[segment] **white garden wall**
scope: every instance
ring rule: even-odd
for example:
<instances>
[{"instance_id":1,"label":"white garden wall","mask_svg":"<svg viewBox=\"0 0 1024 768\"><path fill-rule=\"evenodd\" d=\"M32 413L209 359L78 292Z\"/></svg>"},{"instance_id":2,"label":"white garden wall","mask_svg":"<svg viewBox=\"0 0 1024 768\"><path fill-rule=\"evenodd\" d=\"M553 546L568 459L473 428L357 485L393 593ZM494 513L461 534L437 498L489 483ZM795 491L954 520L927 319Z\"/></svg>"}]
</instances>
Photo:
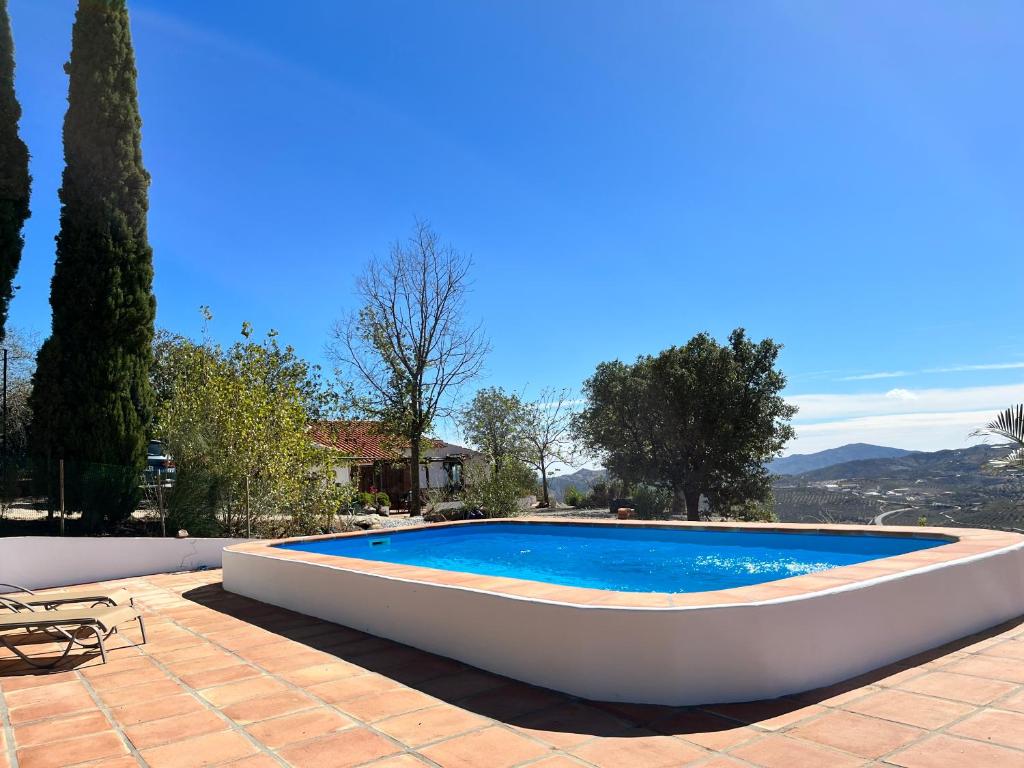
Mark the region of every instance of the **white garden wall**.
<instances>
[{"instance_id":1,"label":"white garden wall","mask_svg":"<svg viewBox=\"0 0 1024 768\"><path fill-rule=\"evenodd\" d=\"M0 582L17 584L32 589L78 584L159 573L221 567L223 548L246 540L236 538L186 538L182 539L149 537L32 537L0 537Z\"/></svg>"}]
</instances>

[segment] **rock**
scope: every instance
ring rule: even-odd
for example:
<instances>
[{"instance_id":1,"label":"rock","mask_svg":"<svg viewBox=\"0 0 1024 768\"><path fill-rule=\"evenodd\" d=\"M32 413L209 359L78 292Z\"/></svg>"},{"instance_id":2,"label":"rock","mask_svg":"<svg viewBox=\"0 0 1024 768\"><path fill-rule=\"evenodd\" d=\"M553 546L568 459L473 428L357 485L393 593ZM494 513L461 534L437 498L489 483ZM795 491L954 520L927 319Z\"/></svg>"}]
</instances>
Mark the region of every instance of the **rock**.
<instances>
[{"instance_id":1,"label":"rock","mask_svg":"<svg viewBox=\"0 0 1024 768\"><path fill-rule=\"evenodd\" d=\"M465 507L449 505L444 508L439 507L424 513L423 518L425 522L435 523L437 522L458 521L483 517L482 513L475 510L467 510Z\"/></svg>"}]
</instances>

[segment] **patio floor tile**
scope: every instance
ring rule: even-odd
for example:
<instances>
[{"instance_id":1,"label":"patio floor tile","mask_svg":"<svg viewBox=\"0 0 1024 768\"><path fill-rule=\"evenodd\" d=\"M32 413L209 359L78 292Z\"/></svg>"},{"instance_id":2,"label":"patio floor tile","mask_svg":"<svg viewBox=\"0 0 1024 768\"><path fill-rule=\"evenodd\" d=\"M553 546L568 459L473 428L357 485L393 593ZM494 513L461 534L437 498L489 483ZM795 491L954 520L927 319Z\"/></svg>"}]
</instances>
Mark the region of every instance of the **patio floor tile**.
<instances>
[{"instance_id":1,"label":"patio floor tile","mask_svg":"<svg viewBox=\"0 0 1024 768\"><path fill-rule=\"evenodd\" d=\"M144 692L140 691L140 702L132 704L125 704L111 709L112 716L123 726L127 726L168 717L205 711L205 706L190 695L183 693L169 697L162 697L151 701L141 697Z\"/></svg>"},{"instance_id":2,"label":"patio floor tile","mask_svg":"<svg viewBox=\"0 0 1024 768\"><path fill-rule=\"evenodd\" d=\"M235 722L243 725L308 709L319 706L315 700L301 693L290 691L248 699L223 707L221 711Z\"/></svg>"},{"instance_id":3,"label":"patio floor tile","mask_svg":"<svg viewBox=\"0 0 1024 768\"><path fill-rule=\"evenodd\" d=\"M139 751L150 768L191 768L229 762L258 752L257 748L245 737L235 731L220 731Z\"/></svg>"},{"instance_id":4,"label":"patio floor tile","mask_svg":"<svg viewBox=\"0 0 1024 768\"><path fill-rule=\"evenodd\" d=\"M184 689L171 679L167 678L163 680L149 683L106 691L97 692L104 704L109 707L117 707L127 704L131 704L144 701L150 701L165 697L171 697L183 693Z\"/></svg>"},{"instance_id":5,"label":"patio floor tile","mask_svg":"<svg viewBox=\"0 0 1024 768\"><path fill-rule=\"evenodd\" d=\"M935 671L906 682L898 687L904 690L979 705L987 704L1015 689L1016 685L1012 683L943 671Z\"/></svg>"},{"instance_id":6,"label":"patio floor tile","mask_svg":"<svg viewBox=\"0 0 1024 768\"><path fill-rule=\"evenodd\" d=\"M759 731L749 725L742 725L734 721L704 712L686 710L654 721L650 727L657 732L683 739L710 750L723 751L759 735Z\"/></svg>"},{"instance_id":7,"label":"patio floor tile","mask_svg":"<svg viewBox=\"0 0 1024 768\"><path fill-rule=\"evenodd\" d=\"M346 702L339 703L337 707L347 714L365 722L370 723L395 715L435 706L441 702L433 697L415 690L400 688L362 697Z\"/></svg>"},{"instance_id":8,"label":"patio floor tile","mask_svg":"<svg viewBox=\"0 0 1024 768\"><path fill-rule=\"evenodd\" d=\"M420 753L444 768L478 768L481 764L481 758L485 755L490 768L509 768L520 763L545 755L550 750L540 744L501 727L491 727L450 739L422 749Z\"/></svg>"},{"instance_id":9,"label":"patio floor tile","mask_svg":"<svg viewBox=\"0 0 1024 768\"><path fill-rule=\"evenodd\" d=\"M233 682L262 676L263 674L260 670L253 666L240 662L229 666L219 667L191 672L179 675L182 682L194 689L200 689L213 687Z\"/></svg>"},{"instance_id":10,"label":"patio floor tile","mask_svg":"<svg viewBox=\"0 0 1024 768\"><path fill-rule=\"evenodd\" d=\"M970 713L974 709L972 705L891 689L871 695L850 704L845 708L857 713L927 729L935 729L940 728Z\"/></svg>"},{"instance_id":11,"label":"patio floor tile","mask_svg":"<svg viewBox=\"0 0 1024 768\"><path fill-rule=\"evenodd\" d=\"M1024 665L1018 660L1001 657L976 654L967 658L959 660L945 667L944 671L961 673L1019 684L1024 684Z\"/></svg>"},{"instance_id":12,"label":"patio floor tile","mask_svg":"<svg viewBox=\"0 0 1024 768\"><path fill-rule=\"evenodd\" d=\"M128 754L128 750L121 739L114 733L108 731L26 748L17 750L18 768L60 768L77 763Z\"/></svg>"},{"instance_id":13,"label":"patio floor tile","mask_svg":"<svg viewBox=\"0 0 1024 768\"><path fill-rule=\"evenodd\" d=\"M218 707L225 707L235 703L262 696L284 692L288 690L286 685L268 676L263 676L256 678L239 681L218 686L199 690L199 694L210 703Z\"/></svg>"},{"instance_id":14,"label":"patio floor tile","mask_svg":"<svg viewBox=\"0 0 1024 768\"><path fill-rule=\"evenodd\" d=\"M363 675L313 685L306 688L313 694L332 704L338 704L366 696L375 695L389 691L403 688L400 683L382 676L364 673Z\"/></svg>"},{"instance_id":15,"label":"patio floor tile","mask_svg":"<svg viewBox=\"0 0 1024 768\"><path fill-rule=\"evenodd\" d=\"M789 736L803 739L834 748L866 758L878 758L895 750L908 745L925 733L921 729L847 712L831 712L821 717L796 726L788 732Z\"/></svg>"},{"instance_id":16,"label":"patio floor tile","mask_svg":"<svg viewBox=\"0 0 1024 768\"><path fill-rule=\"evenodd\" d=\"M580 703L570 703L522 716L514 721L516 729L528 736L560 749L565 749L580 744L597 736L615 736L634 729L627 722L593 706Z\"/></svg>"},{"instance_id":17,"label":"patio floor tile","mask_svg":"<svg viewBox=\"0 0 1024 768\"><path fill-rule=\"evenodd\" d=\"M491 722L487 719L454 706L444 704L382 720L375 724L376 729L411 747L416 747L484 727Z\"/></svg>"},{"instance_id":18,"label":"patio floor tile","mask_svg":"<svg viewBox=\"0 0 1024 768\"><path fill-rule=\"evenodd\" d=\"M1000 709L1015 711L1020 712L1024 712L1024 687L1021 687L1017 692L999 700L996 704Z\"/></svg>"},{"instance_id":19,"label":"patio floor tile","mask_svg":"<svg viewBox=\"0 0 1024 768\"><path fill-rule=\"evenodd\" d=\"M129 726L124 729L125 734L136 748L140 750L174 741L179 741L183 738L192 737L228 729L229 725L212 711L204 710L196 712L150 721Z\"/></svg>"},{"instance_id":20,"label":"patio floor tile","mask_svg":"<svg viewBox=\"0 0 1024 768\"><path fill-rule=\"evenodd\" d=\"M268 748L275 749L297 742L305 741L351 727L355 724L350 718L332 710L320 708L313 710L300 712L254 723L246 727L246 731Z\"/></svg>"},{"instance_id":21,"label":"patio floor tile","mask_svg":"<svg viewBox=\"0 0 1024 768\"><path fill-rule=\"evenodd\" d=\"M886 758L886 762L904 768L1024 768L1024 753L976 741L939 734L934 737L913 745L904 750Z\"/></svg>"},{"instance_id":22,"label":"patio floor tile","mask_svg":"<svg viewBox=\"0 0 1024 768\"><path fill-rule=\"evenodd\" d=\"M109 722L103 714L97 711L91 711L74 715L42 720L13 728L14 744L19 748L54 742L64 739L73 738L102 731L109 730ZM3 744L3 732L0 728L0 744Z\"/></svg>"},{"instance_id":23,"label":"patio floor tile","mask_svg":"<svg viewBox=\"0 0 1024 768\"><path fill-rule=\"evenodd\" d=\"M365 763L375 759L399 752L400 748L392 742L366 728L351 728L339 732L283 748L278 752L288 763L298 768L347 768Z\"/></svg>"},{"instance_id":24,"label":"patio floor tile","mask_svg":"<svg viewBox=\"0 0 1024 768\"><path fill-rule=\"evenodd\" d=\"M816 704L800 704L788 699L778 699L766 701L719 705L701 708L710 712L745 723L755 723L761 728L768 730L781 730L809 717L825 712L825 708Z\"/></svg>"},{"instance_id":25,"label":"patio floor tile","mask_svg":"<svg viewBox=\"0 0 1024 768\"><path fill-rule=\"evenodd\" d=\"M948 733L1024 750L1024 713L995 710L985 710L949 727Z\"/></svg>"},{"instance_id":26,"label":"patio floor tile","mask_svg":"<svg viewBox=\"0 0 1024 768\"><path fill-rule=\"evenodd\" d=\"M637 730L635 734L631 734L594 740L571 750L572 754L601 768L616 768L627 765L642 765L651 768L672 768L693 763L706 756L707 753L678 739Z\"/></svg>"},{"instance_id":27,"label":"patio floor tile","mask_svg":"<svg viewBox=\"0 0 1024 768\"><path fill-rule=\"evenodd\" d=\"M279 677L295 685L306 687L326 682L347 678L364 673L364 669L342 661L336 661L327 663L292 669L279 673Z\"/></svg>"},{"instance_id":28,"label":"patio floor tile","mask_svg":"<svg viewBox=\"0 0 1024 768\"><path fill-rule=\"evenodd\" d=\"M806 741L794 739L781 734L771 734L750 743L742 745L732 750L730 754L764 768L850 768L866 763L863 758L822 747Z\"/></svg>"}]
</instances>

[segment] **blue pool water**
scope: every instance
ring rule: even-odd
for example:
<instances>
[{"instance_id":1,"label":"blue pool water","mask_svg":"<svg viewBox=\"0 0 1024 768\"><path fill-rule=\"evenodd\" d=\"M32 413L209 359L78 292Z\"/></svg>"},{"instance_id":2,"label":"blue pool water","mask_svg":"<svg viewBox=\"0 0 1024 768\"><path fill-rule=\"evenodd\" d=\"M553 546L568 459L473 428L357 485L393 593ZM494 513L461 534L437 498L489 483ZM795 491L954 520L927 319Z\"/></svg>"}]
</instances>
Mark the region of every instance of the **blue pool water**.
<instances>
[{"instance_id":1,"label":"blue pool water","mask_svg":"<svg viewBox=\"0 0 1024 768\"><path fill-rule=\"evenodd\" d=\"M755 584L929 548L946 543L941 540L897 536L664 529L619 526L495 523L397 532L277 545L288 549L479 574L547 582L561 585L621 591L678 593L708 591Z\"/></svg>"}]
</instances>

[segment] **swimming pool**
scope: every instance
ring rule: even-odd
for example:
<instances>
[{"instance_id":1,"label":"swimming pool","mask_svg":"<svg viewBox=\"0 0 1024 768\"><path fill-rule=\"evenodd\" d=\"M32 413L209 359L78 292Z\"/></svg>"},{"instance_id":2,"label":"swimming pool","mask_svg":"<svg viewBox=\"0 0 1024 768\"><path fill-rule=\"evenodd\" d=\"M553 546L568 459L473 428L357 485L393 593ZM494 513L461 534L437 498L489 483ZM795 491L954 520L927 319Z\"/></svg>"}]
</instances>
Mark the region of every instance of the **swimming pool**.
<instances>
[{"instance_id":1,"label":"swimming pool","mask_svg":"<svg viewBox=\"0 0 1024 768\"><path fill-rule=\"evenodd\" d=\"M279 544L281 549L536 581L575 587L628 592L682 593L718 590L767 582L941 546L945 540L903 536L765 532L753 530L735 531L635 528L621 526L498 523L484 526L462 526Z\"/></svg>"},{"instance_id":2,"label":"swimming pool","mask_svg":"<svg viewBox=\"0 0 1024 768\"><path fill-rule=\"evenodd\" d=\"M521 518L427 525L399 532L360 532L302 539L245 542L224 549L223 584L228 591L391 639L520 680L591 699L655 704L690 705L775 698L839 682L1024 614L1024 535L997 531L915 527L563 520Z\"/></svg>"}]
</instances>

